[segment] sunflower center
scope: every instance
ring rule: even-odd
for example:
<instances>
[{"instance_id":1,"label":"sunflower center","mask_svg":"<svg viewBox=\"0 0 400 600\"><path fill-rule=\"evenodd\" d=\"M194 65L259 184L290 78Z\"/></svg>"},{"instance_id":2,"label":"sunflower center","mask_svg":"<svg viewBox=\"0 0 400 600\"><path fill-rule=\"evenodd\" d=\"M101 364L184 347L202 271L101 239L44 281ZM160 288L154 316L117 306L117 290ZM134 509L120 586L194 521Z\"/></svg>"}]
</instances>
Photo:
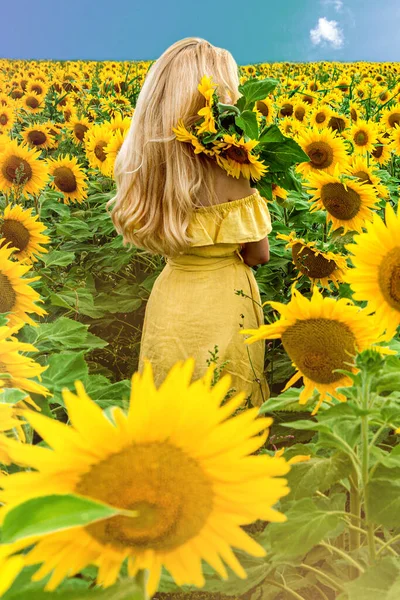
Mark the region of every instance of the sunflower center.
<instances>
[{"instance_id":1,"label":"sunflower center","mask_svg":"<svg viewBox=\"0 0 400 600\"><path fill-rule=\"evenodd\" d=\"M132 445L96 464L82 477L77 486L76 492L125 509L140 511L137 517L116 516L110 519L86 526L86 531L101 543L113 545L119 549L130 548L137 551L142 551L150 548L167 552L180 546L200 532L207 520L213 508L213 490L210 482L198 463L182 450L166 442L151 442Z\"/></svg>"},{"instance_id":2,"label":"sunflower center","mask_svg":"<svg viewBox=\"0 0 400 600\"><path fill-rule=\"evenodd\" d=\"M20 184L30 180L32 176L32 171L31 167L27 161L15 155L10 155L4 162L2 168L2 173L5 178L8 181L14 184Z\"/></svg>"},{"instance_id":3,"label":"sunflower center","mask_svg":"<svg viewBox=\"0 0 400 600\"><path fill-rule=\"evenodd\" d=\"M5 243L11 242L11 246L18 248L20 251L25 249L28 244L30 239L30 235L28 229L19 221L12 219L6 219L3 224L0 228L1 234L5 239Z\"/></svg>"},{"instance_id":4,"label":"sunflower center","mask_svg":"<svg viewBox=\"0 0 400 600\"><path fill-rule=\"evenodd\" d=\"M390 115L388 119L391 128L395 127L395 125L400 125L400 113L396 112Z\"/></svg>"},{"instance_id":5,"label":"sunflower center","mask_svg":"<svg viewBox=\"0 0 400 600\"><path fill-rule=\"evenodd\" d=\"M372 155L375 157L373 158L377 158L377 159L381 157L383 152L383 145L377 145L379 146L375 146L375 148L372 152Z\"/></svg>"},{"instance_id":6,"label":"sunflower center","mask_svg":"<svg viewBox=\"0 0 400 600\"><path fill-rule=\"evenodd\" d=\"M30 107L31 108L36 108L39 106L39 102L36 97L30 96L26 99L26 105Z\"/></svg>"},{"instance_id":7,"label":"sunflower center","mask_svg":"<svg viewBox=\"0 0 400 600\"><path fill-rule=\"evenodd\" d=\"M4 113L0 115L0 124L4 126L5 125L8 123L8 116Z\"/></svg>"},{"instance_id":8,"label":"sunflower center","mask_svg":"<svg viewBox=\"0 0 400 600\"><path fill-rule=\"evenodd\" d=\"M341 379L344 375L332 372L336 369L343 369L348 368L346 364L355 353L356 338L347 325L338 321L324 318L317 318L313 319L299 320L289 327L282 334L282 342L285 350L296 366L306 377L317 383L328 384L333 383Z\"/></svg>"},{"instance_id":9,"label":"sunflower center","mask_svg":"<svg viewBox=\"0 0 400 600\"><path fill-rule=\"evenodd\" d=\"M310 248L300 243L295 243L292 248L292 255L295 266L304 274L313 279L325 278L332 274L335 270L337 266L334 260L330 260L326 258L321 254L317 254Z\"/></svg>"},{"instance_id":10,"label":"sunflower center","mask_svg":"<svg viewBox=\"0 0 400 600\"><path fill-rule=\"evenodd\" d=\"M96 145L94 149L94 153L97 158L102 162L106 161L107 156L105 152L104 153L104 148L107 144L107 143L103 141L99 141Z\"/></svg>"},{"instance_id":11,"label":"sunflower center","mask_svg":"<svg viewBox=\"0 0 400 600\"><path fill-rule=\"evenodd\" d=\"M83 140L85 134L88 129L88 128L85 124L81 123L76 123L74 127L74 132L77 138L81 141Z\"/></svg>"},{"instance_id":12,"label":"sunflower center","mask_svg":"<svg viewBox=\"0 0 400 600\"><path fill-rule=\"evenodd\" d=\"M326 142L320 141L314 141L307 147L306 151L310 159L312 167L317 169L321 169L328 168L332 164L333 160L333 152L331 147Z\"/></svg>"},{"instance_id":13,"label":"sunflower center","mask_svg":"<svg viewBox=\"0 0 400 600\"><path fill-rule=\"evenodd\" d=\"M257 101L256 105L257 111L258 109L260 113L266 117L269 115L269 108L265 103L261 101Z\"/></svg>"},{"instance_id":14,"label":"sunflower center","mask_svg":"<svg viewBox=\"0 0 400 600\"><path fill-rule=\"evenodd\" d=\"M64 166L60 167L57 167L54 172L54 183L62 192L66 193L70 193L74 192L77 188L77 184L75 176L70 168Z\"/></svg>"},{"instance_id":15,"label":"sunflower center","mask_svg":"<svg viewBox=\"0 0 400 600\"><path fill-rule=\"evenodd\" d=\"M341 220L349 220L355 217L359 212L361 205L361 201L360 197L356 191L350 188L347 183L347 192L343 184L339 183L328 183L322 186L321 195L322 202L326 210L334 217Z\"/></svg>"},{"instance_id":16,"label":"sunflower center","mask_svg":"<svg viewBox=\"0 0 400 600\"><path fill-rule=\"evenodd\" d=\"M398 246L385 255L379 267L379 274L378 279L380 288L383 295L389 305L399 311L400 311L400 247Z\"/></svg>"},{"instance_id":17,"label":"sunflower center","mask_svg":"<svg viewBox=\"0 0 400 600\"><path fill-rule=\"evenodd\" d=\"M293 105L289 103L286 103L281 107L280 112L282 116L291 116L293 113Z\"/></svg>"},{"instance_id":18,"label":"sunflower center","mask_svg":"<svg viewBox=\"0 0 400 600\"><path fill-rule=\"evenodd\" d=\"M351 118L353 121L357 121L357 113L355 109L353 107L350 112Z\"/></svg>"},{"instance_id":19,"label":"sunflower center","mask_svg":"<svg viewBox=\"0 0 400 600\"><path fill-rule=\"evenodd\" d=\"M46 141L46 137L45 133L41 131L33 130L28 133L28 138L30 143L37 146L42 144Z\"/></svg>"},{"instance_id":20,"label":"sunflower center","mask_svg":"<svg viewBox=\"0 0 400 600\"><path fill-rule=\"evenodd\" d=\"M315 121L318 123L323 123L326 119L326 114L324 112L320 112L316 114Z\"/></svg>"},{"instance_id":21,"label":"sunflower center","mask_svg":"<svg viewBox=\"0 0 400 600\"><path fill-rule=\"evenodd\" d=\"M226 156L231 159L241 164L245 163L249 163L248 156L248 155L245 149L239 147L233 146L231 146L226 152Z\"/></svg>"},{"instance_id":22,"label":"sunflower center","mask_svg":"<svg viewBox=\"0 0 400 600\"><path fill-rule=\"evenodd\" d=\"M345 128L346 123L345 123L344 119L341 118L336 116L332 116L334 117L331 117L328 123L328 127L330 127L335 131L342 132Z\"/></svg>"},{"instance_id":23,"label":"sunflower center","mask_svg":"<svg viewBox=\"0 0 400 600\"><path fill-rule=\"evenodd\" d=\"M0 313L10 312L14 306L16 299L16 294L12 285L10 281L6 275L0 273Z\"/></svg>"},{"instance_id":24,"label":"sunflower center","mask_svg":"<svg viewBox=\"0 0 400 600\"><path fill-rule=\"evenodd\" d=\"M360 130L354 135L354 140L355 144L359 146L363 146L367 144L368 142L368 135L366 131Z\"/></svg>"},{"instance_id":25,"label":"sunflower center","mask_svg":"<svg viewBox=\"0 0 400 600\"><path fill-rule=\"evenodd\" d=\"M304 107L300 107L297 107L294 114L297 120L302 121L303 121L305 115L305 111Z\"/></svg>"},{"instance_id":26,"label":"sunflower center","mask_svg":"<svg viewBox=\"0 0 400 600\"><path fill-rule=\"evenodd\" d=\"M358 171L354 173L354 176L358 177L359 180L363 182L367 182L368 184L372 185L372 182L370 178L368 173L363 171Z\"/></svg>"}]
</instances>

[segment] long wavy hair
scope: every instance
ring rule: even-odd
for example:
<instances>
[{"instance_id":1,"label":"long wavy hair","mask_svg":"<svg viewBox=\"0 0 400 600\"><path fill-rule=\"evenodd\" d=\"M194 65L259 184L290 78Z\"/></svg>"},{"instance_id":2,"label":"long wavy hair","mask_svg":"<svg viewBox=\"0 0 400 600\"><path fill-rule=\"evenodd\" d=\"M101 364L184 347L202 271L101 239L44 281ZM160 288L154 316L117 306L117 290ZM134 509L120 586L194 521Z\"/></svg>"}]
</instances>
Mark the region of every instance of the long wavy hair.
<instances>
[{"instance_id":1,"label":"long wavy hair","mask_svg":"<svg viewBox=\"0 0 400 600\"><path fill-rule=\"evenodd\" d=\"M187 127L199 118L197 113L205 104L205 100L197 88L203 75L211 76L222 102L234 104L240 96L238 66L229 51L214 46L202 38L188 37L174 43L151 65L139 94L129 130L115 161L114 174L117 188L116 195L106 203L106 208L115 203L111 215L115 228L123 237L123 245L136 246L155 254L173 257L184 252L190 244L187 230L193 211L198 204L199 189L207 191L211 206L218 203L214 188L215 167L211 163L212 159L203 154L195 154L189 144L177 141L172 129L181 117Z\"/></svg>"}]
</instances>

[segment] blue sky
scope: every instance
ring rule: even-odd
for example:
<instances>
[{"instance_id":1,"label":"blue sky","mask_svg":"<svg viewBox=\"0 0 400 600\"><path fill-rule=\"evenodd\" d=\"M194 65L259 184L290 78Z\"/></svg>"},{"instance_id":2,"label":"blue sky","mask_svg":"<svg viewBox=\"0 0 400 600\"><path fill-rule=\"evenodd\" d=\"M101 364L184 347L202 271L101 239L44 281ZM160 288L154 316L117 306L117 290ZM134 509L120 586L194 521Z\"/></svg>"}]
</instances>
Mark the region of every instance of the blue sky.
<instances>
[{"instance_id":1,"label":"blue sky","mask_svg":"<svg viewBox=\"0 0 400 600\"><path fill-rule=\"evenodd\" d=\"M112 0L69 0L65 2L50 0L16 0L4 3L2 9L3 27L0 39L0 57L29 59L154 60L170 45L179 39L191 36L203 37L218 47L228 48L239 65L257 62L334 60L341 61L400 61L400 0L255 0L248 2L233 0L202 0L195 3L191 0Z\"/></svg>"}]
</instances>

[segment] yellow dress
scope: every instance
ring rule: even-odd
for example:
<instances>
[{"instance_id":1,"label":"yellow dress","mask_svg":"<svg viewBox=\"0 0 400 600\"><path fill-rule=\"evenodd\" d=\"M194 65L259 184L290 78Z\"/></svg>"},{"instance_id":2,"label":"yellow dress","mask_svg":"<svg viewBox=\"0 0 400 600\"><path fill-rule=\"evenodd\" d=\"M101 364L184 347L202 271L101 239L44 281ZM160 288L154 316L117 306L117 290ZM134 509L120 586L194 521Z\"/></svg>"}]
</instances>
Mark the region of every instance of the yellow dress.
<instances>
[{"instance_id":1,"label":"yellow dress","mask_svg":"<svg viewBox=\"0 0 400 600\"><path fill-rule=\"evenodd\" d=\"M258 406L269 397L269 389L264 373L265 339L248 345L244 343L245 336L239 333L240 329L256 328L265 323L259 289L252 270L244 261L240 253L241 243L258 241L266 237L272 228L267 202L258 191L251 195L237 200L196 209L187 232L194 239L189 252L173 258L166 256L166 265L155 281L146 307L141 340L138 371L142 372L145 358L151 360L156 387L160 385L174 364L191 356L196 360L192 382L202 376L207 368L214 346L218 345L218 358L217 367L225 361L229 361L221 372L221 376L228 372L232 378L231 386L238 392L244 391L252 404ZM246 296L235 293L241 289Z\"/></svg>"}]
</instances>

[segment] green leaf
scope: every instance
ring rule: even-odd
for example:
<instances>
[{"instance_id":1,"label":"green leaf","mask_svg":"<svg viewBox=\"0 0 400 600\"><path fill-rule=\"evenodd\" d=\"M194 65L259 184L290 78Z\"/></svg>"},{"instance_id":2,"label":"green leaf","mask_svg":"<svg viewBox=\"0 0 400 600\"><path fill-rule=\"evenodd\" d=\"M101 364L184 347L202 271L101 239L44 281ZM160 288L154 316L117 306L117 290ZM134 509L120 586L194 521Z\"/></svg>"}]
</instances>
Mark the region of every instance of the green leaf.
<instances>
[{"instance_id":1,"label":"green leaf","mask_svg":"<svg viewBox=\"0 0 400 600\"><path fill-rule=\"evenodd\" d=\"M49 533L86 525L93 522L106 519L121 513L120 509L86 498L69 494L65 495L51 495L33 498L18 505L7 513L4 520L2 530L2 543L10 543L34 536L41 536Z\"/></svg>"},{"instance_id":2,"label":"green leaf","mask_svg":"<svg viewBox=\"0 0 400 600\"><path fill-rule=\"evenodd\" d=\"M75 393L75 388L74 384L75 380L79 380L84 381L88 375L88 367L84 359L84 352L65 352L62 354L54 354L48 357L48 369L42 373L42 384L47 387L54 397L52 401L61 405L63 405L61 390L66 387Z\"/></svg>"},{"instance_id":3,"label":"green leaf","mask_svg":"<svg viewBox=\"0 0 400 600\"><path fill-rule=\"evenodd\" d=\"M89 325L80 322L64 316L62 316L51 322L47 323L42 323L37 327L24 327L22 332L24 340L37 346L42 351L70 349L68 350L87 348L85 349L102 348L108 344L106 341L88 332Z\"/></svg>"},{"instance_id":4,"label":"green leaf","mask_svg":"<svg viewBox=\"0 0 400 600\"><path fill-rule=\"evenodd\" d=\"M239 116L235 117L235 124L242 129L247 136L255 141L258 137L258 126L256 114L254 111L246 110Z\"/></svg>"},{"instance_id":5,"label":"green leaf","mask_svg":"<svg viewBox=\"0 0 400 600\"><path fill-rule=\"evenodd\" d=\"M382 560L368 568L368 570L355 580L344 585L347 593L346 600L398 600L400 597L400 563L398 559L394 557L384 557Z\"/></svg>"},{"instance_id":6,"label":"green leaf","mask_svg":"<svg viewBox=\"0 0 400 600\"><path fill-rule=\"evenodd\" d=\"M275 88L279 84L279 80L268 78L263 80L253 79L247 81L243 84L239 86L239 92L245 96L246 100L245 107L248 109L252 109L256 101L265 99Z\"/></svg>"},{"instance_id":7,"label":"green leaf","mask_svg":"<svg viewBox=\"0 0 400 600\"><path fill-rule=\"evenodd\" d=\"M399 526L400 518L400 481L393 478L388 479L378 479L373 478L367 485L367 497L369 512L369 517L371 522L378 525L382 525L389 528Z\"/></svg>"},{"instance_id":8,"label":"green leaf","mask_svg":"<svg viewBox=\"0 0 400 600\"><path fill-rule=\"evenodd\" d=\"M283 559L287 560L303 556L309 552L312 548L327 536L340 525L341 521L337 514L333 514L326 510L320 510L310 498L306 498L297 502L290 510L286 512L287 520L285 523L270 523L266 529L266 534L271 548L275 555L274 560L279 561Z\"/></svg>"},{"instance_id":9,"label":"green leaf","mask_svg":"<svg viewBox=\"0 0 400 600\"><path fill-rule=\"evenodd\" d=\"M265 130L259 138L259 144L266 144L280 142L284 142L287 138L282 133L278 126L274 125L269 125Z\"/></svg>"},{"instance_id":10,"label":"green leaf","mask_svg":"<svg viewBox=\"0 0 400 600\"><path fill-rule=\"evenodd\" d=\"M66 266L74 263L75 257L75 253L55 250L54 250L46 254L45 253L42 257L43 262L45 263L46 267L55 266Z\"/></svg>"},{"instance_id":11,"label":"green leaf","mask_svg":"<svg viewBox=\"0 0 400 600\"><path fill-rule=\"evenodd\" d=\"M285 142L275 143L270 143L262 148L260 159L264 159L269 166L270 172L284 171L289 167L295 164L305 162L309 162L309 158L308 156L297 143L296 141L290 138L286 138Z\"/></svg>"},{"instance_id":12,"label":"green leaf","mask_svg":"<svg viewBox=\"0 0 400 600\"><path fill-rule=\"evenodd\" d=\"M135 580L126 578L111 586L104 589L98 587L91 589L58 589L53 592L46 592L42 589L31 589L27 588L4 596L4 600L145 600L145 596Z\"/></svg>"},{"instance_id":13,"label":"green leaf","mask_svg":"<svg viewBox=\"0 0 400 600\"><path fill-rule=\"evenodd\" d=\"M352 465L351 461L347 455L341 452L337 452L328 458L316 457L311 458L309 461L292 465L290 472L286 476L291 492L287 500L309 497L316 491L324 492L330 488L333 484L348 476L352 469Z\"/></svg>"},{"instance_id":14,"label":"green leaf","mask_svg":"<svg viewBox=\"0 0 400 600\"><path fill-rule=\"evenodd\" d=\"M27 397L29 394L25 391L15 388L9 388L5 387L0 390L0 403L15 404Z\"/></svg>"}]
</instances>

